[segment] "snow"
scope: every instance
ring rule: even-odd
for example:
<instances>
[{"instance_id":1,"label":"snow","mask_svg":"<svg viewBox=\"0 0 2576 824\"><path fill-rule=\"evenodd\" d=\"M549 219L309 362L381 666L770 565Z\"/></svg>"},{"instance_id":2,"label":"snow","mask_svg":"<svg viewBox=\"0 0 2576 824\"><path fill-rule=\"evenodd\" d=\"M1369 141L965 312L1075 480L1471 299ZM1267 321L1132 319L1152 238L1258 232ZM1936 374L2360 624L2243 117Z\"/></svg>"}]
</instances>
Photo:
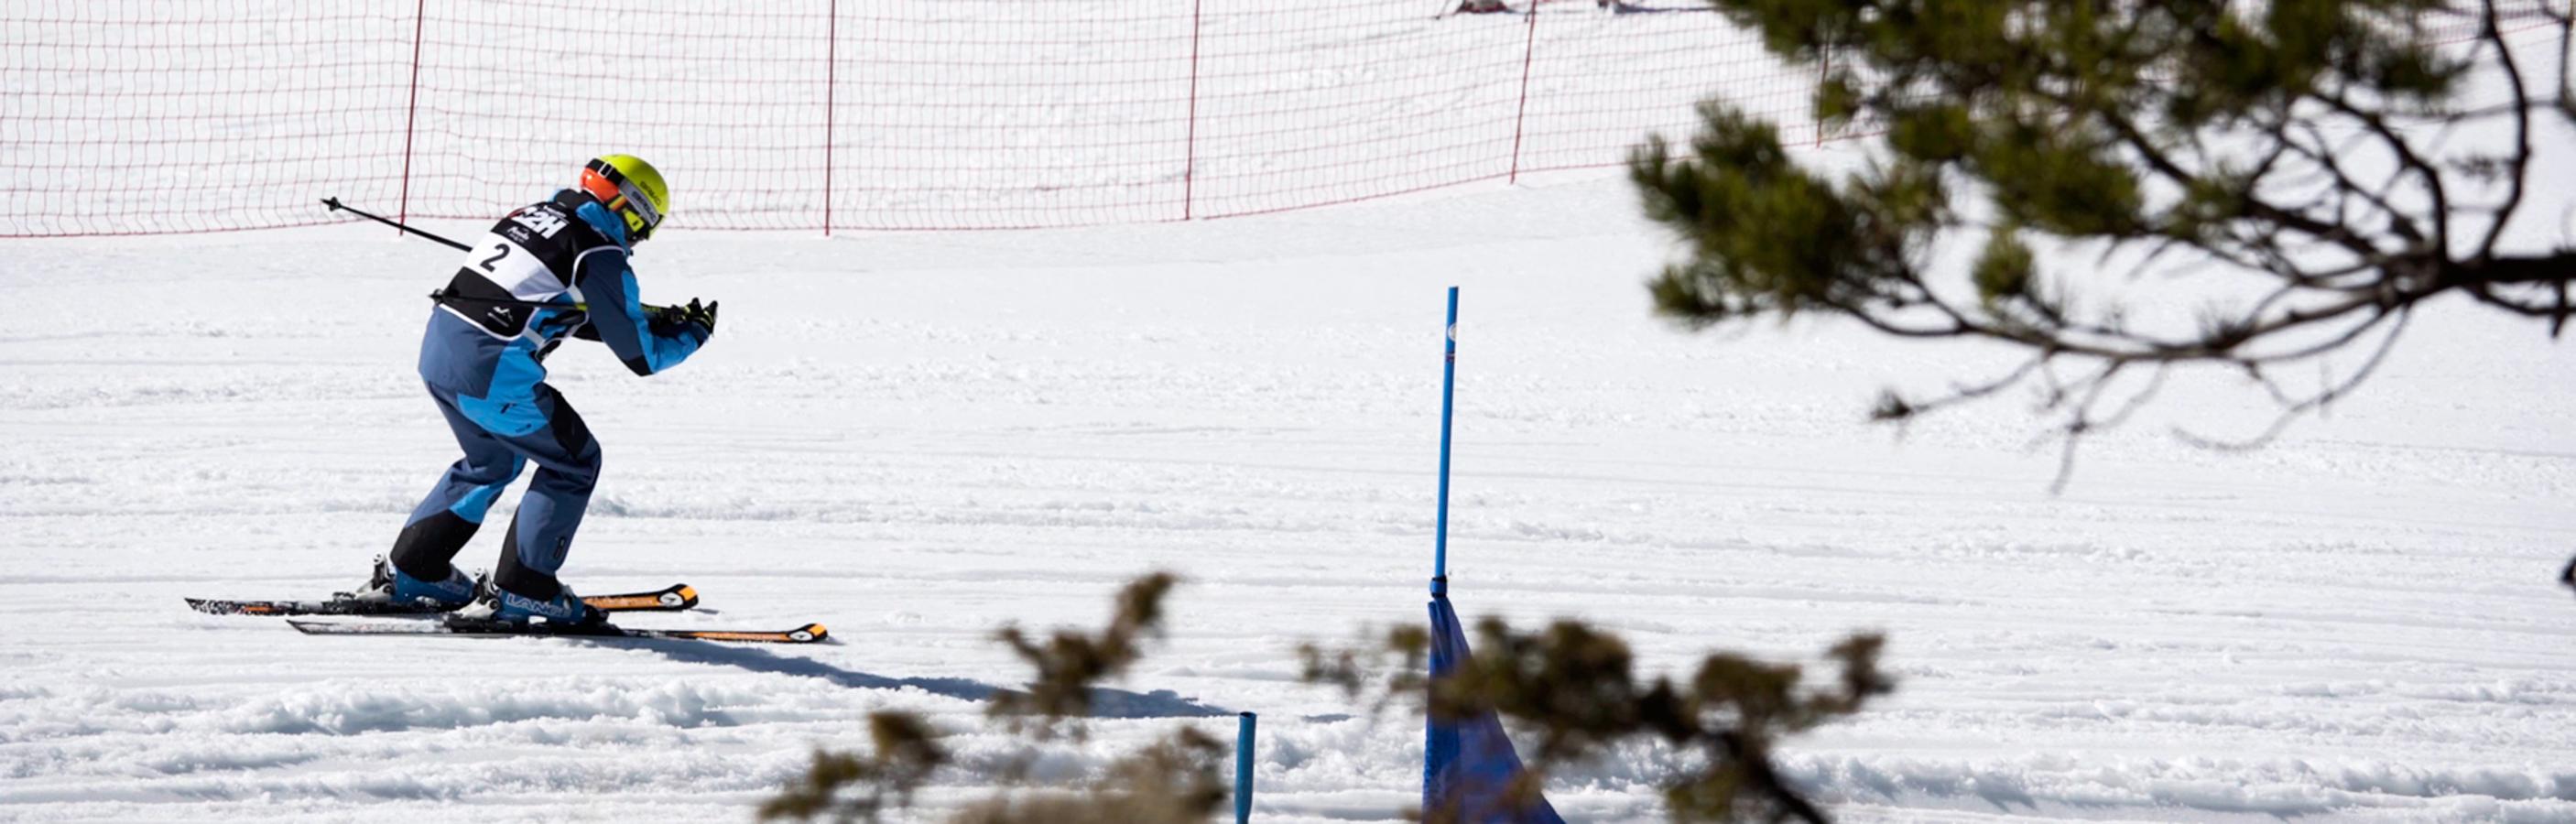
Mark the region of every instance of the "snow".
<instances>
[{"instance_id":1,"label":"snow","mask_svg":"<svg viewBox=\"0 0 2576 824\"><path fill-rule=\"evenodd\" d=\"M1168 634L1089 743L1052 745L1041 772L1076 776L1179 723L1230 740L1233 710L1262 713L1257 817L1266 821L1391 820L1419 788L1419 724L1295 682L1292 646L1420 618L1433 522L1442 288L1462 285L1452 570L1462 611L1524 622L1577 615L1626 634L1651 670L1680 671L1719 646L1806 661L1846 631L1885 629L1901 690L1879 708L1795 743L1785 765L1852 820L2576 819L2576 604L2548 582L2576 537L2575 355L2537 328L2464 305L2435 305L2367 390L2264 451L2238 455L2184 446L2166 427L2259 429L2252 390L2220 376L2175 381L2150 416L2086 444L2067 492L2048 495L2057 455L2011 397L1893 431L1860 420L1881 384L1935 386L2005 362L1972 346L1907 346L1816 321L1696 337L1650 319L1640 283L1666 251L1619 183L1594 180L1228 221L1076 230L809 238L674 233L638 258L648 298L721 297L725 321L710 349L671 374L638 381L592 347L568 347L550 365L610 456L596 505L564 574L591 592L695 583L710 613L632 618L652 627L831 625L842 643L819 647L299 637L273 620L189 613L180 596L303 596L356 582L453 448L410 372L417 328L448 251L368 228L4 245L0 282L14 322L0 349L0 520L0 819L328 821L467 809L481 821L684 815L741 821L818 747L862 747L868 711L915 710L952 735L967 764L924 801L958 804L1014 746L974 700L1023 672L989 636L1002 625L1097 624L1121 581L1154 568L1183 573ZM1551 795L1570 816L1602 822L1650 817L1670 755L1640 748L1560 777ZM488 564L498 539L487 533L464 558Z\"/></svg>"}]
</instances>

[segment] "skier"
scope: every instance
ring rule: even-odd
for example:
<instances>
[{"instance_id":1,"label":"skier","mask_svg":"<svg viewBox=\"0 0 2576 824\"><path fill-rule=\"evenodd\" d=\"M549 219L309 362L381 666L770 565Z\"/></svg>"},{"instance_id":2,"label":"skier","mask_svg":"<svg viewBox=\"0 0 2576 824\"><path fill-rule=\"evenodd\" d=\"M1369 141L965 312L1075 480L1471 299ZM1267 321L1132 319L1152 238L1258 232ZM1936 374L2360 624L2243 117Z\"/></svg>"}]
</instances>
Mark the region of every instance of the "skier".
<instances>
[{"instance_id":1,"label":"skier","mask_svg":"<svg viewBox=\"0 0 2576 824\"><path fill-rule=\"evenodd\" d=\"M637 375L651 375L678 365L707 342L715 326L717 304L653 307L641 304L629 260L634 244L650 237L669 209L665 181L651 165L630 155L606 155L586 163L577 186L506 215L477 245L437 299L424 335L417 369L464 453L414 511L358 598L457 610L459 618L586 625L601 617L556 578L597 480L602 452L578 414L545 379L542 360L567 336L601 341ZM469 578L450 562L478 529L492 502L529 462L538 467L505 538L496 569L486 585Z\"/></svg>"}]
</instances>

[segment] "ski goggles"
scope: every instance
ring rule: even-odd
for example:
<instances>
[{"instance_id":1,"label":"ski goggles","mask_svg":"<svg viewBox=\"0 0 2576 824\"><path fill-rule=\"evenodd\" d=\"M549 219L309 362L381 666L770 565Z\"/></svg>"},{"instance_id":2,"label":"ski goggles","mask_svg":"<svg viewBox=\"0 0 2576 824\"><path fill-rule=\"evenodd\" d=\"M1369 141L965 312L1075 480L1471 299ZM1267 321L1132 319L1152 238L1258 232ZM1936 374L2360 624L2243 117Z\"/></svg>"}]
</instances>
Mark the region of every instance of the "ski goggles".
<instances>
[{"instance_id":1,"label":"ski goggles","mask_svg":"<svg viewBox=\"0 0 2576 824\"><path fill-rule=\"evenodd\" d=\"M585 166L584 182L586 190L602 200L603 204L623 217L634 240L640 241L648 238L663 217L642 191L613 166L602 160L594 159Z\"/></svg>"}]
</instances>

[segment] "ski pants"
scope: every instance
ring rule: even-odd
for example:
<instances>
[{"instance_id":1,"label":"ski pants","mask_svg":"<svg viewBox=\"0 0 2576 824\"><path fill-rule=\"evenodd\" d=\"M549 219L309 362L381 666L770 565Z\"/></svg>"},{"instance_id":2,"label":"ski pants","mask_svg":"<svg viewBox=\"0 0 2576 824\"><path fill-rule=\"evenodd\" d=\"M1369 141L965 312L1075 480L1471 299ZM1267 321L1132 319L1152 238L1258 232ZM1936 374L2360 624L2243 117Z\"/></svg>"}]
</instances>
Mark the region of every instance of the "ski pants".
<instances>
[{"instance_id":1,"label":"ski pants","mask_svg":"<svg viewBox=\"0 0 2576 824\"><path fill-rule=\"evenodd\" d=\"M492 503L529 462L538 466L514 517L493 576L495 586L536 599L551 599L562 591L556 576L583 516L601 466L601 450L577 412L552 387L539 382L532 402L498 404L431 386L430 391L465 456L452 465L412 514L398 538L389 560L406 574L425 580L443 580L451 573L452 561L478 529Z\"/></svg>"}]
</instances>

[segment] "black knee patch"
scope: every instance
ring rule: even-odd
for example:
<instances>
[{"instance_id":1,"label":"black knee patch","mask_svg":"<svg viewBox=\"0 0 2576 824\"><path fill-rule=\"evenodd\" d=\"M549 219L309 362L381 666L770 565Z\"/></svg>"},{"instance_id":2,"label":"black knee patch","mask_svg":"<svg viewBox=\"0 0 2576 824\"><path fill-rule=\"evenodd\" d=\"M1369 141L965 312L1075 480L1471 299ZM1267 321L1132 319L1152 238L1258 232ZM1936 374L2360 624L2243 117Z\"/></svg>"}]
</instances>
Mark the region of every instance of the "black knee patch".
<instances>
[{"instance_id":1,"label":"black knee patch","mask_svg":"<svg viewBox=\"0 0 2576 824\"><path fill-rule=\"evenodd\" d=\"M587 457L588 453L595 448L592 434L576 410L557 393L550 392L553 408L549 417L550 433L566 455L578 460Z\"/></svg>"},{"instance_id":2,"label":"black knee patch","mask_svg":"<svg viewBox=\"0 0 2576 824\"><path fill-rule=\"evenodd\" d=\"M452 560L481 526L449 511L442 511L410 524L401 531L389 556L390 562L405 574L420 580L439 581L446 579L452 571Z\"/></svg>"}]
</instances>

